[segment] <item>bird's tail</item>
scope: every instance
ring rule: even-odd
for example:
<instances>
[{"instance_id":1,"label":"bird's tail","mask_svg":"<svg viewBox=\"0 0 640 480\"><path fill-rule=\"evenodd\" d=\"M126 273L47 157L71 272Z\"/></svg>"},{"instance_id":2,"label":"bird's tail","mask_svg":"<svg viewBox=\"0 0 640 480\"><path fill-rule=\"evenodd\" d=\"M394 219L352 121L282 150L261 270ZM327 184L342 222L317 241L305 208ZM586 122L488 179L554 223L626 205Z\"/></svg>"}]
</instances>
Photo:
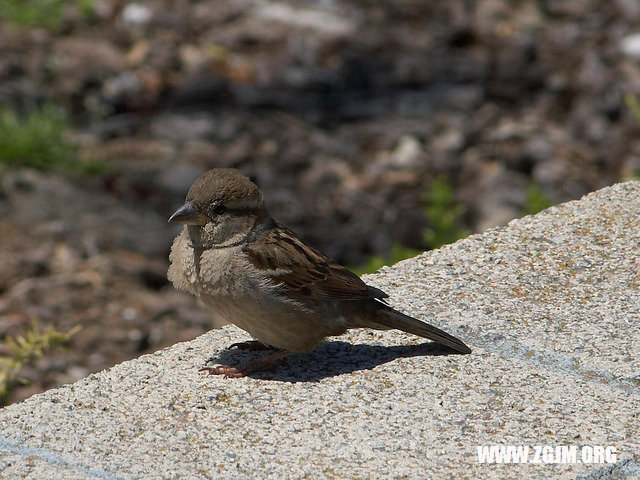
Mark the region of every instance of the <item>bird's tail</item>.
<instances>
[{"instance_id":1,"label":"bird's tail","mask_svg":"<svg viewBox=\"0 0 640 480\"><path fill-rule=\"evenodd\" d=\"M460 340L438 328L417 319L401 313L385 305L380 305L376 313L375 322L385 327L393 329L397 329L432 340L462 353L467 354L471 353L471 349Z\"/></svg>"}]
</instances>

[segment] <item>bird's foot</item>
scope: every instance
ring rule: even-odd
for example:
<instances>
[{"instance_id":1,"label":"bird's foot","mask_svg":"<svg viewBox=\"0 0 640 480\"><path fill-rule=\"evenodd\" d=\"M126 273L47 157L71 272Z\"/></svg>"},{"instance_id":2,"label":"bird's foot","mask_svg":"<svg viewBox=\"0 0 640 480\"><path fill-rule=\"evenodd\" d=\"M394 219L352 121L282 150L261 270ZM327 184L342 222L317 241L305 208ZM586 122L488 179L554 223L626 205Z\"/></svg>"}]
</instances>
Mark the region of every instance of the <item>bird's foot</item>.
<instances>
[{"instance_id":1,"label":"bird's foot","mask_svg":"<svg viewBox=\"0 0 640 480\"><path fill-rule=\"evenodd\" d=\"M252 340L248 341L234 343L227 348L231 349L235 348L240 350L257 351L271 350L275 350L275 347L270 346L256 340Z\"/></svg>"},{"instance_id":2,"label":"bird's foot","mask_svg":"<svg viewBox=\"0 0 640 480\"><path fill-rule=\"evenodd\" d=\"M245 371L232 366L224 365L216 365L218 366L201 368L198 372L208 372L209 375L224 375L224 378L241 378L247 375L246 374Z\"/></svg>"},{"instance_id":3,"label":"bird's foot","mask_svg":"<svg viewBox=\"0 0 640 480\"><path fill-rule=\"evenodd\" d=\"M212 367L206 367L199 370L199 372L208 372L209 375L224 375L224 378L241 378L247 376L248 374L272 368L283 358L290 354L285 350L279 350L261 359L244 369L238 369L238 368L226 365L219 365Z\"/></svg>"}]
</instances>

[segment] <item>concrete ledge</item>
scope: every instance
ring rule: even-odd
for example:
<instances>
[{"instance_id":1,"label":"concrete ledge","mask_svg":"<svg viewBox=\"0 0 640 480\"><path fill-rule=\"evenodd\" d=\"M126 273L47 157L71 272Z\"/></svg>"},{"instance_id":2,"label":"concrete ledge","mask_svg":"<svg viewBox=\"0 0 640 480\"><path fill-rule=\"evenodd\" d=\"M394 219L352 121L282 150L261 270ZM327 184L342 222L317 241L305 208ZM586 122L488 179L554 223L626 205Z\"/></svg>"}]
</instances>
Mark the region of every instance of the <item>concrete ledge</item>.
<instances>
[{"instance_id":1,"label":"concrete ledge","mask_svg":"<svg viewBox=\"0 0 640 480\"><path fill-rule=\"evenodd\" d=\"M463 338L475 351L471 356L445 355L438 347L401 332L354 331L308 354L295 356L275 371L236 381L199 375L197 371L211 356L229 361L248 361L252 353L223 351L230 343L247 337L232 326L115 367L0 410L0 479L120 479L457 478L640 478L640 182L629 182L599 191L583 198L401 263L367 279L388 292L396 306L432 322ZM584 446L614 446L618 451L616 464L479 464L476 446L493 444L530 445L533 459L535 445L569 445Z\"/></svg>"}]
</instances>

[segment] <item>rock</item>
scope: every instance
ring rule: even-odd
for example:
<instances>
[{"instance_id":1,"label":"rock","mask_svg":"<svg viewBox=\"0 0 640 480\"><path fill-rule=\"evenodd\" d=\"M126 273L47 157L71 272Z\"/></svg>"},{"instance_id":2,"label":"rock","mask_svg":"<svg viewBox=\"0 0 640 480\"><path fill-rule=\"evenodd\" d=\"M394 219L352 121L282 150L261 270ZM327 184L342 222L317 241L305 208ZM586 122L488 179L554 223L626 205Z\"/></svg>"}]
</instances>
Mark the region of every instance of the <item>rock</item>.
<instances>
[{"instance_id":1,"label":"rock","mask_svg":"<svg viewBox=\"0 0 640 480\"><path fill-rule=\"evenodd\" d=\"M620 43L620 48L624 54L637 59L640 59L640 33L636 33L627 36L622 39Z\"/></svg>"},{"instance_id":2,"label":"rock","mask_svg":"<svg viewBox=\"0 0 640 480\"><path fill-rule=\"evenodd\" d=\"M622 12L625 18L629 20L636 21L640 20L640 3L634 0L616 0L615 2L618 7Z\"/></svg>"},{"instance_id":3,"label":"rock","mask_svg":"<svg viewBox=\"0 0 640 480\"><path fill-rule=\"evenodd\" d=\"M257 17L269 21L281 22L290 27L307 30L330 37L341 37L349 35L355 31L356 25L351 19L344 15L345 12L332 12L327 9L303 8L295 8L282 2L268 2L270 3L260 4L252 13Z\"/></svg>"},{"instance_id":4,"label":"rock","mask_svg":"<svg viewBox=\"0 0 640 480\"><path fill-rule=\"evenodd\" d=\"M191 185L197 176L202 173L202 169L186 163L181 163L170 169L163 169L160 173L158 180L158 188L169 191L172 196L178 196L185 195Z\"/></svg>"},{"instance_id":5,"label":"rock","mask_svg":"<svg viewBox=\"0 0 640 480\"><path fill-rule=\"evenodd\" d=\"M414 167L419 162L423 152L421 143L414 137L409 135L405 135L399 139L397 146L391 154L389 159L391 166L402 168Z\"/></svg>"},{"instance_id":6,"label":"rock","mask_svg":"<svg viewBox=\"0 0 640 480\"><path fill-rule=\"evenodd\" d=\"M159 138L176 142L180 142L212 138L216 122L213 115L202 112L195 114L167 114L159 116L153 120L150 129L152 135Z\"/></svg>"},{"instance_id":7,"label":"rock","mask_svg":"<svg viewBox=\"0 0 640 480\"><path fill-rule=\"evenodd\" d=\"M132 3L128 3L123 9L121 13L121 17L124 22L128 24L137 25L143 25L148 23L152 18L152 12L145 5L138 3L134 2Z\"/></svg>"},{"instance_id":8,"label":"rock","mask_svg":"<svg viewBox=\"0 0 640 480\"><path fill-rule=\"evenodd\" d=\"M112 43L106 40L100 40L92 38L74 37L68 37L56 40L50 66L52 72L58 76L59 81L66 81L70 84L79 85L83 81L103 81L113 74L122 70L126 67L126 58L124 54L114 47Z\"/></svg>"}]
</instances>

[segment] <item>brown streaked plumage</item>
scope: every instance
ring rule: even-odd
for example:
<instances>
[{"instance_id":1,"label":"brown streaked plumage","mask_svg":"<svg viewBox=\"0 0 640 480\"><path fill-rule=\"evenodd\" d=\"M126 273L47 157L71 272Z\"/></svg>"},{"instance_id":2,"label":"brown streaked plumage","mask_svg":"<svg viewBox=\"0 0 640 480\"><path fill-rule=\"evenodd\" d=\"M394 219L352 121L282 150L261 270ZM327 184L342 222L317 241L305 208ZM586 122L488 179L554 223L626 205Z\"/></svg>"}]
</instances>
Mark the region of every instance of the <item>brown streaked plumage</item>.
<instances>
[{"instance_id":1,"label":"brown streaked plumage","mask_svg":"<svg viewBox=\"0 0 640 480\"><path fill-rule=\"evenodd\" d=\"M462 341L433 326L394 310L384 300L389 296L379 289L365 284L357 275L305 244L289 229L269 217L259 187L235 169L212 169L199 176L189 190L186 203L171 216L170 220L185 224L172 247L168 277L176 287L196 295L216 316L245 330L259 342L236 344L239 348L273 347L278 349L272 356L243 371L225 366L208 369L210 373L238 377L267 366L287 353L304 351L315 347L328 336L343 334L348 328L398 329L430 339L463 353L472 352Z\"/></svg>"},{"instance_id":2,"label":"brown streaked plumage","mask_svg":"<svg viewBox=\"0 0 640 480\"><path fill-rule=\"evenodd\" d=\"M266 231L243 249L252 263L260 270L273 269L286 269L286 271L271 276L274 282L285 284L290 295L329 300L357 300L389 297L380 290L365 284L357 275L303 243L296 235L287 228L279 224L275 224L273 228Z\"/></svg>"}]
</instances>

